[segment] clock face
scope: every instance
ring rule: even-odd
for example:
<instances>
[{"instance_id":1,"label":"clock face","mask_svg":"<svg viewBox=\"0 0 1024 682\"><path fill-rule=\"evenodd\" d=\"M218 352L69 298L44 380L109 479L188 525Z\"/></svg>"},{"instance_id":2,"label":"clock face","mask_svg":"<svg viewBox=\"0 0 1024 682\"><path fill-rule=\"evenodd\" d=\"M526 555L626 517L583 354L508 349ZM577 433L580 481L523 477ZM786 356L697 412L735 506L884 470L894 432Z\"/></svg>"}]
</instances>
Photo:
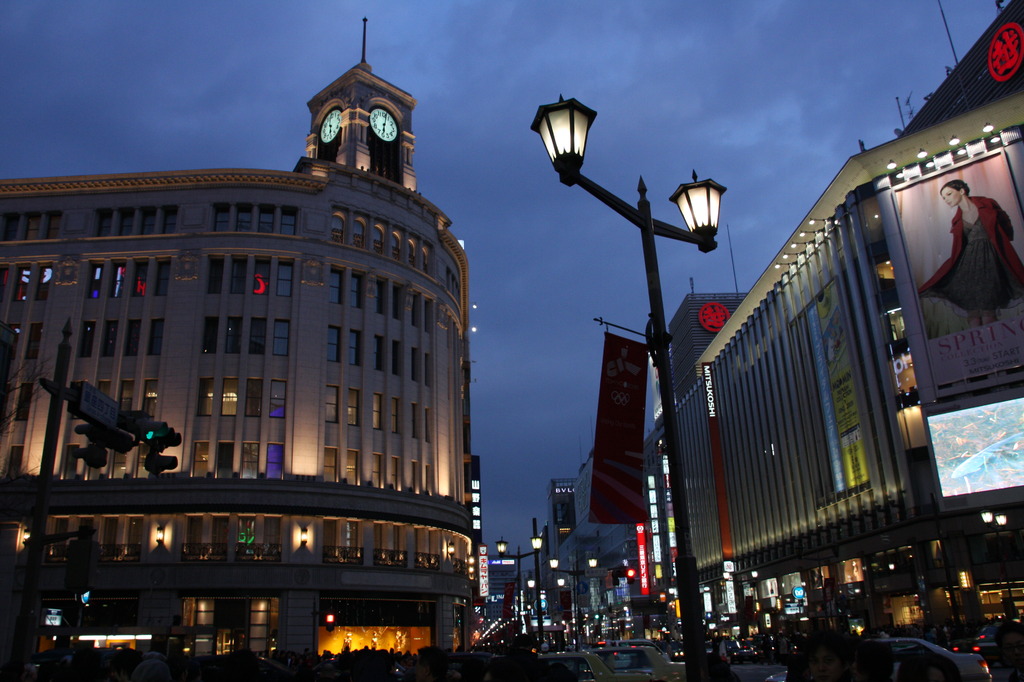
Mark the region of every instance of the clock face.
<instances>
[{"instance_id":1,"label":"clock face","mask_svg":"<svg viewBox=\"0 0 1024 682\"><path fill-rule=\"evenodd\" d=\"M370 125L375 134L382 140L386 142L392 141L397 137L398 127L392 115L383 109L375 109L370 112Z\"/></svg>"},{"instance_id":2,"label":"clock face","mask_svg":"<svg viewBox=\"0 0 1024 682\"><path fill-rule=\"evenodd\" d=\"M321 140L325 143L331 142L336 136L340 128L341 120L341 111L336 109L330 112L324 120L320 131Z\"/></svg>"}]
</instances>

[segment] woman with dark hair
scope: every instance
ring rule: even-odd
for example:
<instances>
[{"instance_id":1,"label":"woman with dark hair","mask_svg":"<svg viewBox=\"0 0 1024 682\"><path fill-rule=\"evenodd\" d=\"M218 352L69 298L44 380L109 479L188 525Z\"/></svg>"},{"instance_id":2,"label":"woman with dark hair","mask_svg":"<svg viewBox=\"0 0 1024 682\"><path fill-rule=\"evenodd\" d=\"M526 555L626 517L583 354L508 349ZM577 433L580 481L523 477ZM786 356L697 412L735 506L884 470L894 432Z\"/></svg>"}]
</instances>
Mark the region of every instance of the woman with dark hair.
<instances>
[{"instance_id":1,"label":"woman with dark hair","mask_svg":"<svg viewBox=\"0 0 1024 682\"><path fill-rule=\"evenodd\" d=\"M1024 297L1024 266L1012 246L1013 227L1007 214L995 200L987 197L971 197L968 184L959 178L943 184L939 194L949 207L956 209L950 231L953 237L952 254L926 282L919 287L919 295L944 299L965 312L969 325L974 327L996 322L998 309L1008 307L1013 300Z\"/></svg>"},{"instance_id":2,"label":"woman with dark hair","mask_svg":"<svg viewBox=\"0 0 1024 682\"><path fill-rule=\"evenodd\" d=\"M838 632L830 631L821 631L815 633L808 638L805 648L808 664L808 669L813 682L850 682L851 678L850 668L853 660L853 648L848 638Z\"/></svg>"},{"instance_id":3,"label":"woman with dark hair","mask_svg":"<svg viewBox=\"0 0 1024 682\"><path fill-rule=\"evenodd\" d=\"M876 640L868 639L860 642L856 647L854 654L854 661L851 671L855 682L891 682L894 666L894 657L890 644Z\"/></svg>"},{"instance_id":4,"label":"woman with dark hair","mask_svg":"<svg viewBox=\"0 0 1024 682\"><path fill-rule=\"evenodd\" d=\"M962 682L961 674L955 663L943 656L936 654L925 654L906 659L901 662L896 677L896 682Z\"/></svg>"}]
</instances>

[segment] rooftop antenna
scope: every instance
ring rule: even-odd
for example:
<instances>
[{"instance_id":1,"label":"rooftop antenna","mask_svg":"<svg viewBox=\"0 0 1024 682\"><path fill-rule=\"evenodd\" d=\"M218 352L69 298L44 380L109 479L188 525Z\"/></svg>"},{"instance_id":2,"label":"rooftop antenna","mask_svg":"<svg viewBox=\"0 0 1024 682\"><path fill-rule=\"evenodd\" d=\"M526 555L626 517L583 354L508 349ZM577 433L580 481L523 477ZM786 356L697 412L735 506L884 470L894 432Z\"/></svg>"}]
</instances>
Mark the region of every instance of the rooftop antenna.
<instances>
[{"instance_id":1,"label":"rooftop antenna","mask_svg":"<svg viewBox=\"0 0 1024 682\"><path fill-rule=\"evenodd\" d=\"M950 45L954 60L954 67L958 65L958 58L954 47L947 20L942 5L941 0L937 0L940 11Z\"/></svg>"},{"instance_id":2,"label":"rooftop antenna","mask_svg":"<svg viewBox=\"0 0 1024 682\"><path fill-rule=\"evenodd\" d=\"M736 267L731 236L731 232L729 223L726 224L726 229L729 246L730 258L731 261L733 274L735 291L738 295L738 282L736 272Z\"/></svg>"},{"instance_id":3,"label":"rooftop antenna","mask_svg":"<svg viewBox=\"0 0 1024 682\"><path fill-rule=\"evenodd\" d=\"M367 19L365 16L362 21L363 21L362 51L361 63L366 63L366 47L367 25Z\"/></svg>"}]
</instances>

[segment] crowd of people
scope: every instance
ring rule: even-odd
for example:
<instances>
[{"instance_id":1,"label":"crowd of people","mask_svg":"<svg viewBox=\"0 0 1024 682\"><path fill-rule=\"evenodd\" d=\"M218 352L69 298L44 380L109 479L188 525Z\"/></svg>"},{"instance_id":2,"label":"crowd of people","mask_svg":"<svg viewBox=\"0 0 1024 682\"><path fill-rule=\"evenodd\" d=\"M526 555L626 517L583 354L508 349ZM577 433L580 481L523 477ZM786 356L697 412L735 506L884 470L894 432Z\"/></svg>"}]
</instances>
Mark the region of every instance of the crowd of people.
<instances>
[{"instance_id":1,"label":"crowd of people","mask_svg":"<svg viewBox=\"0 0 1024 682\"><path fill-rule=\"evenodd\" d=\"M786 682L962 682L960 670L949 657L932 653L915 656L902 660L896 669L892 650L883 640L870 638L855 639L833 631L821 631L809 635L799 648L799 652L790 656L787 668ZM1008 682L1024 682L1024 624L1018 621L1006 621L997 629L996 642L1006 663L1012 669Z\"/></svg>"},{"instance_id":2,"label":"crowd of people","mask_svg":"<svg viewBox=\"0 0 1024 682\"><path fill-rule=\"evenodd\" d=\"M538 656L536 645L529 635L518 635L510 647L493 656L451 656L435 646L423 647L417 653L366 649L335 654L331 652L274 652L270 658L276 665L268 669L253 652L243 649L201 664L199 660L178 655L166 656L156 652L144 653L128 648L116 651L105 663L96 649L82 649L58 664L38 671L34 665L11 661L0 670L0 682L283 682L287 679L296 682L576 682L571 670L556 661L549 662ZM835 631L819 631L808 635L778 636L766 639L771 660L787 666L786 682L963 682L958 667L947 657L931 653L901 661L897 670L890 646L876 637L855 638ZM1024 682L1024 623L1006 620L996 632L996 643L1011 671L1008 682ZM738 680L724 656L714 646L707 660L710 682L734 682ZM886 632L882 635L922 636L926 633ZM933 631L932 636L938 639L944 635Z\"/></svg>"}]
</instances>

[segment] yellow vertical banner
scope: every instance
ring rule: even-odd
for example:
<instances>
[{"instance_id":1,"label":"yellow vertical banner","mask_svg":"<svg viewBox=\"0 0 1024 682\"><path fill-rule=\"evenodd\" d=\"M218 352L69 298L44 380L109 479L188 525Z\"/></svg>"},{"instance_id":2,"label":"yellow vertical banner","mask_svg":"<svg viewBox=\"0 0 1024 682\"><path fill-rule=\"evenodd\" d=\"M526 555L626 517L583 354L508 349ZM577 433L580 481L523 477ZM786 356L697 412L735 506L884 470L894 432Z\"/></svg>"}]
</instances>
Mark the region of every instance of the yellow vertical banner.
<instances>
[{"instance_id":1,"label":"yellow vertical banner","mask_svg":"<svg viewBox=\"0 0 1024 682\"><path fill-rule=\"evenodd\" d=\"M861 431L848 344L839 308L835 282L830 282L818 297L816 305L822 344L824 351L836 427L838 431L844 481L846 488L852 488L867 482L869 477L866 462L866 457Z\"/></svg>"}]
</instances>

